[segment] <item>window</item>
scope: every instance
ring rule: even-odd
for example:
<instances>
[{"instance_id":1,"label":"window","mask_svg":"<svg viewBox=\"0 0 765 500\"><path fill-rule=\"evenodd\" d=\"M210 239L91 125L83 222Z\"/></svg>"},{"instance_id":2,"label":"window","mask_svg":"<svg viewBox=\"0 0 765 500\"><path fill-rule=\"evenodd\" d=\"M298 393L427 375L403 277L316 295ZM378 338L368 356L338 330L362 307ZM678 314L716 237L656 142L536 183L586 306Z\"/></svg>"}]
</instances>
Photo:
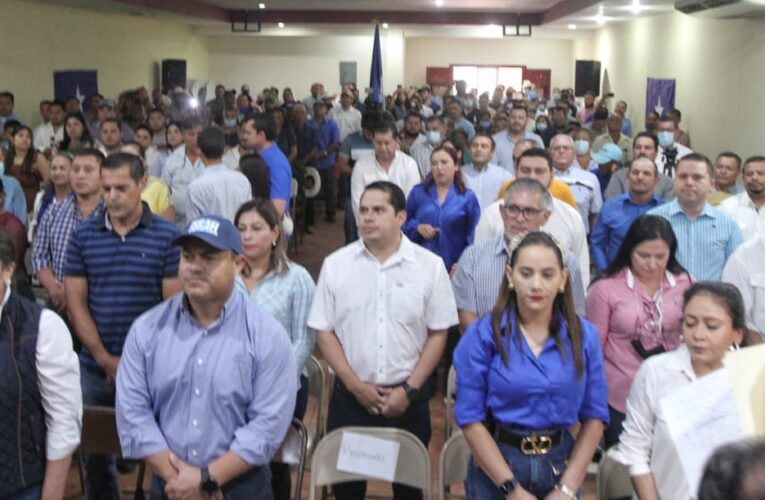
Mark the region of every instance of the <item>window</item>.
<instances>
[{"instance_id":1,"label":"window","mask_svg":"<svg viewBox=\"0 0 765 500\"><path fill-rule=\"evenodd\" d=\"M522 87L523 68L512 66L475 66L453 65L452 67L454 80L465 80L467 84L467 91L470 92L474 89L477 89L479 95L485 92L492 94L494 90L498 85L502 85L506 88L511 87L519 91Z\"/></svg>"}]
</instances>

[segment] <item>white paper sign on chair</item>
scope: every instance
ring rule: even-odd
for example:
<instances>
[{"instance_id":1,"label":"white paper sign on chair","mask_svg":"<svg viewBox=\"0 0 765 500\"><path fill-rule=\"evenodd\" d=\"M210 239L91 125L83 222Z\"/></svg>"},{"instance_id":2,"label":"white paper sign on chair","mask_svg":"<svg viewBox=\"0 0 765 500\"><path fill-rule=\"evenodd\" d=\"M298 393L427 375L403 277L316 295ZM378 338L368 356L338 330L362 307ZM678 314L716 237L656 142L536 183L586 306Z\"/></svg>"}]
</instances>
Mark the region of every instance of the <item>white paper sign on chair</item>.
<instances>
[{"instance_id":1,"label":"white paper sign on chair","mask_svg":"<svg viewBox=\"0 0 765 500\"><path fill-rule=\"evenodd\" d=\"M398 442L351 432L343 432L336 468L340 471L359 474L388 481L394 480L400 447Z\"/></svg>"}]
</instances>

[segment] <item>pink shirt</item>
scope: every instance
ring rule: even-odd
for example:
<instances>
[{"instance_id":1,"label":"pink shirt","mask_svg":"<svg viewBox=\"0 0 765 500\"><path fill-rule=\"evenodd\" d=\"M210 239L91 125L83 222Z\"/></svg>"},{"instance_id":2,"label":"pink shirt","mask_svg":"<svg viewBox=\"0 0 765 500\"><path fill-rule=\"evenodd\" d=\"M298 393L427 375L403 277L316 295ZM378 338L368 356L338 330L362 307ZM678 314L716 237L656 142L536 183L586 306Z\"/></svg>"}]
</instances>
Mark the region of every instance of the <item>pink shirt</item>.
<instances>
[{"instance_id":1,"label":"pink shirt","mask_svg":"<svg viewBox=\"0 0 765 500\"><path fill-rule=\"evenodd\" d=\"M650 350L661 345L668 351L676 349L682 341L682 314L683 294L692 282L688 274L673 275L667 271L661 289L654 298L650 298L635 279L630 269L626 268L613 276L595 281L589 289L586 304L587 318L597 326L600 336L608 388L608 403L614 409L625 414L626 400L634 377L643 360L632 345L632 341L639 338L644 348Z\"/></svg>"}]
</instances>

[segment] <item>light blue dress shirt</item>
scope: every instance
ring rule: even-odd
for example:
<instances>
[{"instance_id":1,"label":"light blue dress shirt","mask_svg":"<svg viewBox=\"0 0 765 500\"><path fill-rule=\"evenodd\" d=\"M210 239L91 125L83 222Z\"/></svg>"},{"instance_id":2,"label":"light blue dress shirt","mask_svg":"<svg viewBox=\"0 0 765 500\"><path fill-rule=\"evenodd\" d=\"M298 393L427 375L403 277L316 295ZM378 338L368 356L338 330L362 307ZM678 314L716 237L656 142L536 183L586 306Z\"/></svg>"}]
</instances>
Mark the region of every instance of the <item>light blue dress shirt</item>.
<instances>
[{"instance_id":1,"label":"light blue dress shirt","mask_svg":"<svg viewBox=\"0 0 765 500\"><path fill-rule=\"evenodd\" d=\"M579 422L595 419L608 424L607 389L598 331L592 323L581 319L582 332L581 345L583 368L582 376L577 376L571 341L564 321L560 317L558 333L565 352L560 351L552 337L548 338L537 357L519 331L514 312L503 317L502 328L510 321L510 333L501 339L508 358L508 365L504 363L494 341L490 314L486 315L472 325L461 339L454 353L454 366L458 375L455 417L458 425L464 426L477 422L485 422L489 413L503 425L532 430L547 430L567 428Z\"/></svg>"},{"instance_id":2,"label":"light blue dress shirt","mask_svg":"<svg viewBox=\"0 0 765 500\"><path fill-rule=\"evenodd\" d=\"M499 191L504 181L512 178L512 173L490 162L483 170L478 171L472 163L461 167L461 172L466 186L476 194L482 212L487 207L497 200Z\"/></svg>"},{"instance_id":3,"label":"light blue dress shirt","mask_svg":"<svg viewBox=\"0 0 765 500\"><path fill-rule=\"evenodd\" d=\"M603 202L600 184L596 176L591 172L576 167L572 164L564 171L553 168L554 177L566 183L571 189L576 202L578 211L584 223L588 235L590 231L589 215L600 213Z\"/></svg>"},{"instance_id":4,"label":"light blue dress shirt","mask_svg":"<svg viewBox=\"0 0 765 500\"><path fill-rule=\"evenodd\" d=\"M311 276L305 268L293 262L289 262L287 273L277 274L273 271L266 274L250 293L240 275L236 277L236 286L247 295L263 310L270 314L286 329L291 341L299 375L304 372L304 365L314 348L316 332L307 326L307 319L315 289L315 284Z\"/></svg>"},{"instance_id":5,"label":"light blue dress shirt","mask_svg":"<svg viewBox=\"0 0 765 500\"><path fill-rule=\"evenodd\" d=\"M5 197L3 206L4 210L9 212L16 216L27 228L28 222L26 200L20 184L16 178L6 175L0 176L2 180L4 193Z\"/></svg>"},{"instance_id":6,"label":"light blue dress shirt","mask_svg":"<svg viewBox=\"0 0 765 500\"><path fill-rule=\"evenodd\" d=\"M709 280L716 281L721 279L723 268L729 257L743 241L743 236L737 224L733 219L707 203L703 210L695 220L691 220L681 208L677 199L648 211L649 215L657 215L667 219L672 227L678 242L676 257L679 263L699 281Z\"/></svg>"},{"instance_id":7,"label":"light blue dress shirt","mask_svg":"<svg viewBox=\"0 0 765 500\"><path fill-rule=\"evenodd\" d=\"M495 142L495 153L492 162L507 170L511 175L515 176L513 154L516 143L511 140L508 131L501 131L492 136ZM544 143L541 137L533 132L524 131L524 140L531 140L537 143L539 148L545 148Z\"/></svg>"},{"instance_id":8,"label":"light blue dress shirt","mask_svg":"<svg viewBox=\"0 0 765 500\"><path fill-rule=\"evenodd\" d=\"M277 321L261 310L240 291L234 288L218 319L207 328L203 328L190 314L184 294L180 293L153 308L135 320L129 332L122 355L116 383L117 426L123 453L126 458L141 459L168 449L182 460L196 467L204 466L230 450L250 465L266 465L281 444L293 416L297 386L295 361L287 334Z\"/></svg>"}]
</instances>

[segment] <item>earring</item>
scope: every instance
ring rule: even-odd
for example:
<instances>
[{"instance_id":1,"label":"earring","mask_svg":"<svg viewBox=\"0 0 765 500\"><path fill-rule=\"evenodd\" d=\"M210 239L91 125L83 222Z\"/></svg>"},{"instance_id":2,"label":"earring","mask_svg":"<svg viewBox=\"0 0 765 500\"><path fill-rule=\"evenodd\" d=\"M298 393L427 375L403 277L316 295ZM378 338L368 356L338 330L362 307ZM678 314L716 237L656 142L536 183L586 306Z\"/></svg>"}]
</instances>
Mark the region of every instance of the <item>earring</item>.
<instances>
[{"instance_id":1,"label":"earring","mask_svg":"<svg viewBox=\"0 0 765 500\"><path fill-rule=\"evenodd\" d=\"M738 343L733 343L729 348L730 351L735 352L739 351L740 347Z\"/></svg>"},{"instance_id":2,"label":"earring","mask_svg":"<svg viewBox=\"0 0 765 500\"><path fill-rule=\"evenodd\" d=\"M512 281L509 281L508 284L508 288L510 291L514 290L514 285Z\"/></svg>"},{"instance_id":3,"label":"earring","mask_svg":"<svg viewBox=\"0 0 765 500\"><path fill-rule=\"evenodd\" d=\"M562 284L559 288L558 293L563 294L565 291L565 284Z\"/></svg>"},{"instance_id":4,"label":"earring","mask_svg":"<svg viewBox=\"0 0 765 500\"><path fill-rule=\"evenodd\" d=\"M277 246L277 242L275 239L272 243L272 247L275 248Z\"/></svg>"}]
</instances>

